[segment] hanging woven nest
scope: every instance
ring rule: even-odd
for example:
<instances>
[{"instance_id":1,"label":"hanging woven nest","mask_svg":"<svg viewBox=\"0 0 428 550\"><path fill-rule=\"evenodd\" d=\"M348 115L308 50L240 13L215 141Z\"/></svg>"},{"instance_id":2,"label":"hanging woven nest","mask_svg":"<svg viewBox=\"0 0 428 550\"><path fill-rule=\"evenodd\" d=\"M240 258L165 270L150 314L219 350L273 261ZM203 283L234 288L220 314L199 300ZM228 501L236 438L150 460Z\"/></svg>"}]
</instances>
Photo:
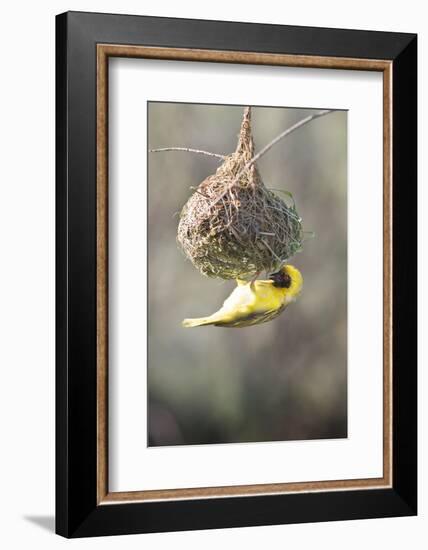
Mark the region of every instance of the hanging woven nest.
<instances>
[{"instance_id":1,"label":"hanging woven nest","mask_svg":"<svg viewBox=\"0 0 428 550\"><path fill-rule=\"evenodd\" d=\"M277 271L285 261L295 254L302 246L302 229L301 220L294 205L288 205L278 196L265 186L255 163L249 164L254 156L254 145L251 130L251 108L245 109L236 151L227 157L215 173L204 180L189 199L182 210L178 227L177 240L185 254L202 274L223 279L246 278L265 271L269 273Z\"/></svg>"}]
</instances>

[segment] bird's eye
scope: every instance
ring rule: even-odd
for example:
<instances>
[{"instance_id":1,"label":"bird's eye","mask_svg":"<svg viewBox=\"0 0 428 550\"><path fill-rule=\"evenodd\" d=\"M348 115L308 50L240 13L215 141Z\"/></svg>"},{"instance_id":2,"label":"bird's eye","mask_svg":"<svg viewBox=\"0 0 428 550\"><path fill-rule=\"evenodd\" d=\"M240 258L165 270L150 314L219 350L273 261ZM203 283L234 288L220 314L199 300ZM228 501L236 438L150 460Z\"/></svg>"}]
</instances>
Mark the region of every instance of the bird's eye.
<instances>
[{"instance_id":1,"label":"bird's eye","mask_svg":"<svg viewBox=\"0 0 428 550\"><path fill-rule=\"evenodd\" d=\"M291 278L289 274L284 274L283 280L283 284L285 288L289 288L291 285Z\"/></svg>"}]
</instances>

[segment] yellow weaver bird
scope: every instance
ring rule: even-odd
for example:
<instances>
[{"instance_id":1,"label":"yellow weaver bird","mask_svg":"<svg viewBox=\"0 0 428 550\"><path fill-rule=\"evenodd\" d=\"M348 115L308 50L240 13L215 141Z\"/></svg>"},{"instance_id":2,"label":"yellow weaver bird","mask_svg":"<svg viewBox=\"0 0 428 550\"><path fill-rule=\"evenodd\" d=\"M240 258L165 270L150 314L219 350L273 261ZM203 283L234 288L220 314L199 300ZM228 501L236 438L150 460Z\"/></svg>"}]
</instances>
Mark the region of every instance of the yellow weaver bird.
<instances>
[{"instance_id":1,"label":"yellow weaver bird","mask_svg":"<svg viewBox=\"0 0 428 550\"><path fill-rule=\"evenodd\" d=\"M303 284L303 277L298 269L290 265L285 265L276 273L270 276L269 280L256 280L249 282L237 279L237 286L218 311L210 316L201 318L185 319L182 324L187 328L210 325L225 327L233 327L240 328L265 323L279 316L287 305L294 301L300 292Z\"/></svg>"}]
</instances>

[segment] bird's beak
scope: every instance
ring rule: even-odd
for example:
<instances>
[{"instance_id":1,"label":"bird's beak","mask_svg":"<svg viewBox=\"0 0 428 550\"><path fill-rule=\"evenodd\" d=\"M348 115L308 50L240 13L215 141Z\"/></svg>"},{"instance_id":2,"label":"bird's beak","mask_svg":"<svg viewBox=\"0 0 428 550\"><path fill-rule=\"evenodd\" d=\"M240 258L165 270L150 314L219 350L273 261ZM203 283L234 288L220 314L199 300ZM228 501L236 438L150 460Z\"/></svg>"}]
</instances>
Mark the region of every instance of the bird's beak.
<instances>
[{"instance_id":1,"label":"bird's beak","mask_svg":"<svg viewBox=\"0 0 428 550\"><path fill-rule=\"evenodd\" d=\"M269 279L277 283L280 283L282 280L282 275L281 271L279 271L275 273L270 275Z\"/></svg>"},{"instance_id":2,"label":"bird's beak","mask_svg":"<svg viewBox=\"0 0 428 550\"><path fill-rule=\"evenodd\" d=\"M279 271L271 275L270 278L274 283L275 285L276 286L284 288L289 288L291 285L292 281L291 277L288 273L285 268L284 268Z\"/></svg>"}]
</instances>

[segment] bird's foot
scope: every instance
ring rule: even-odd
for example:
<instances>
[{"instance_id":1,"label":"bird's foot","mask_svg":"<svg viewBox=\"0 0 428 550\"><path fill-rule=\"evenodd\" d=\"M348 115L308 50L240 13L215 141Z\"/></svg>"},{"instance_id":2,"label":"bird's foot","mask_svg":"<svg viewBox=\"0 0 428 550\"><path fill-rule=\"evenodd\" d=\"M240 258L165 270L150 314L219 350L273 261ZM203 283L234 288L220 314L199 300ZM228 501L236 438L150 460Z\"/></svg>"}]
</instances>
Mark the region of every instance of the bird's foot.
<instances>
[{"instance_id":1,"label":"bird's foot","mask_svg":"<svg viewBox=\"0 0 428 550\"><path fill-rule=\"evenodd\" d=\"M252 279L251 278L250 285L251 289L254 289L254 285L256 280L260 274L262 272L260 271L256 273Z\"/></svg>"}]
</instances>

